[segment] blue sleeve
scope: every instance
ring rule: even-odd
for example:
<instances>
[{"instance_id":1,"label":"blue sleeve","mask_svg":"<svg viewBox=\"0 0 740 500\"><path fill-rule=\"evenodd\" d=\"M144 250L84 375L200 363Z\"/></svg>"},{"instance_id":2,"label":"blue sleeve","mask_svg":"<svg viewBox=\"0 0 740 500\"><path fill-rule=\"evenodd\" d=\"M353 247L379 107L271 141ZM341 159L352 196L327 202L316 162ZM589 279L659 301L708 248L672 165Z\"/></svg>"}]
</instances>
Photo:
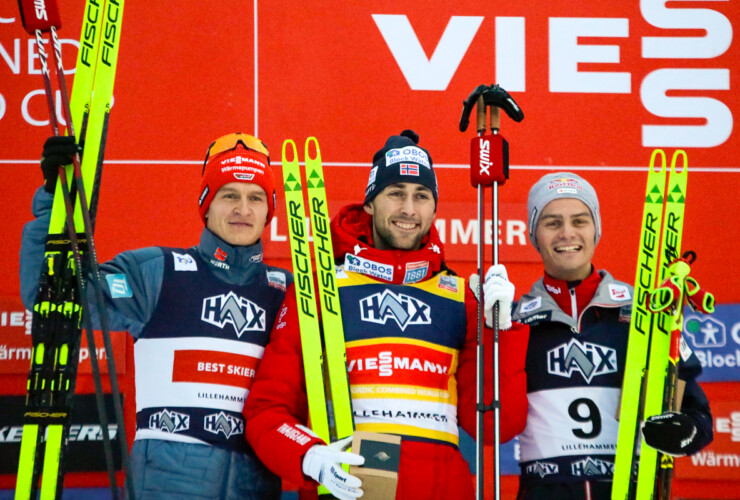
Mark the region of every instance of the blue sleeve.
<instances>
[{"instance_id":1,"label":"blue sleeve","mask_svg":"<svg viewBox=\"0 0 740 500\"><path fill-rule=\"evenodd\" d=\"M696 426L702 448L712 442L713 438L713 427L712 416L708 399L702 388L697 382L696 378L701 374L702 369L699 361L695 354L691 352L687 359L681 358L679 362L679 378L686 381L686 385L681 406L681 412L692 417Z\"/></svg>"},{"instance_id":2,"label":"blue sleeve","mask_svg":"<svg viewBox=\"0 0 740 500\"><path fill-rule=\"evenodd\" d=\"M164 255L159 247L149 247L120 253L112 260L99 265L101 290L103 297L103 302L110 329L116 331L127 331L137 339L146 324L151 318L159 299L164 269ZM44 257L45 241L47 235L53 200L53 196L40 188L34 197L32 210L35 218L24 226L20 254L20 275L21 297L27 309L32 310L36 295ZM97 299L91 276L86 279L88 300L91 305L91 315L95 328L100 328L100 317L97 306Z\"/></svg>"},{"instance_id":3,"label":"blue sleeve","mask_svg":"<svg viewBox=\"0 0 740 500\"><path fill-rule=\"evenodd\" d=\"M35 194L32 203L32 212L35 218L26 224L23 228L19 261L20 267L20 283L21 297L26 309L32 310L35 300L43 262L46 234L47 236L53 200L53 196L40 187Z\"/></svg>"}]
</instances>

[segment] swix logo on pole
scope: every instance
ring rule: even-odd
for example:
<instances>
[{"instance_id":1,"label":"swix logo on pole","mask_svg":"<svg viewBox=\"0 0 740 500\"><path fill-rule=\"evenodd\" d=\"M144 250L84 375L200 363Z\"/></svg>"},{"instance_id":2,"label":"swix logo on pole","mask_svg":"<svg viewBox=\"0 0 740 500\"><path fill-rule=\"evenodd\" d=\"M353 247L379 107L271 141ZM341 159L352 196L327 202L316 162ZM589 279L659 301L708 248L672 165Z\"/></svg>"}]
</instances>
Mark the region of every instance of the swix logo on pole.
<instances>
[{"instance_id":1,"label":"swix logo on pole","mask_svg":"<svg viewBox=\"0 0 740 500\"><path fill-rule=\"evenodd\" d=\"M588 384L596 376L617 372L617 355L615 349L587 342L582 343L572 338L568 343L562 344L553 349L549 350L547 354L548 373L569 378L576 372L581 374Z\"/></svg>"},{"instance_id":2,"label":"swix logo on pole","mask_svg":"<svg viewBox=\"0 0 740 500\"><path fill-rule=\"evenodd\" d=\"M266 327L265 310L256 304L242 297L237 296L234 292L229 292L228 294L209 297L204 299L201 319L206 322L223 329L227 324L232 324L239 338L245 331L266 331Z\"/></svg>"},{"instance_id":3,"label":"swix logo on pole","mask_svg":"<svg viewBox=\"0 0 740 500\"><path fill-rule=\"evenodd\" d=\"M364 298L360 302L361 316L363 321L384 324L390 319L395 321L403 332L408 325L418 325L431 324L430 306L416 298L403 294L396 294L386 289L381 293L377 293Z\"/></svg>"},{"instance_id":4,"label":"swix logo on pole","mask_svg":"<svg viewBox=\"0 0 740 500\"><path fill-rule=\"evenodd\" d=\"M172 411L165 408L164 409L149 416L149 428L165 432L172 433L188 430L190 426L190 415Z\"/></svg>"},{"instance_id":5,"label":"swix logo on pole","mask_svg":"<svg viewBox=\"0 0 740 500\"><path fill-rule=\"evenodd\" d=\"M215 434L222 433L228 440L232 435L243 434L244 432L244 421L234 416L228 415L222 411L216 414L210 414L204 417L204 429L209 432Z\"/></svg>"},{"instance_id":6,"label":"swix logo on pole","mask_svg":"<svg viewBox=\"0 0 740 500\"><path fill-rule=\"evenodd\" d=\"M47 12L46 9L45 0L34 0L35 11L37 19L42 20L48 20Z\"/></svg>"},{"instance_id":7,"label":"swix logo on pole","mask_svg":"<svg viewBox=\"0 0 740 500\"><path fill-rule=\"evenodd\" d=\"M480 175L490 175L489 169L491 165L490 156L490 141L486 139L482 138L479 141L480 150L479 153L479 171Z\"/></svg>"}]
</instances>

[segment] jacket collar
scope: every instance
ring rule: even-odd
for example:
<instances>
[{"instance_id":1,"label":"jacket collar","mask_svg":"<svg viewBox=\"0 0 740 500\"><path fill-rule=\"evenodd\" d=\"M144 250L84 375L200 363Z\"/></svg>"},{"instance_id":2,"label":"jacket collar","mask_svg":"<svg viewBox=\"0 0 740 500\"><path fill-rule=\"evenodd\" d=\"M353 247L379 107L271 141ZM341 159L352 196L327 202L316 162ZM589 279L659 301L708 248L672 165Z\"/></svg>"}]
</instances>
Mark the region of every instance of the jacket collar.
<instances>
[{"instance_id":1,"label":"jacket collar","mask_svg":"<svg viewBox=\"0 0 740 500\"><path fill-rule=\"evenodd\" d=\"M262 268L259 264L263 261L263 249L261 239L249 246L232 246L217 236L205 227L201 234L200 243L196 248L199 255L207 264L210 269L222 280L232 283L242 283L249 280L251 275Z\"/></svg>"},{"instance_id":2,"label":"jacket collar","mask_svg":"<svg viewBox=\"0 0 740 500\"><path fill-rule=\"evenodd\" d=\"M520 322L530 324L542 320L557 321L568 325L573 328L579 327L579 322L561 308L546 288L544 276L536 282L528 293L522 296L514 311L513 319ZM633 297L633 288L628 284L615 280L608 271L601 270L594 273L600 277L600 281L592 298L578 313L581 318L584 310L593 306L609 308L631 306ZM591 277L586 279L595 279Z\"/></svg>"},{"instance_id":3,"label":"jacket collar","mask_svg":"<svg viewBox=\"0 0 740 500\"><path fill-rule=\"evenodd\" d=\"M444 250L435 226L431 227L429 234L422 241L423 247L417 251L396 250L379 250L372 245L372 217L364 211L362 203L344 206L331 222L332 237L335 260L349 271L358 272L386 282L397 284L410 284L428 279L441 270L444 262Z\"/></svg>"}]
</instances>

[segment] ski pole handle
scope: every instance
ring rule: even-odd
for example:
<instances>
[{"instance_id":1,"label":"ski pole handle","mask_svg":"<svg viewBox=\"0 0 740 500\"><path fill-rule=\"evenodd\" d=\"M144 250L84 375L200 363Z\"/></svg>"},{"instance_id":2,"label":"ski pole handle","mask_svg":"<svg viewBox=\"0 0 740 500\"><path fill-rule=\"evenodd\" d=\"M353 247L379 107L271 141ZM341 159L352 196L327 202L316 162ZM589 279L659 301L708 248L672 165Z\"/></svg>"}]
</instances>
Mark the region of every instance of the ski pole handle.
<instances>
[{"instance_id":1,"label":"ski pole handle","mask_svg":"<svg viewBox=\"0 0 740 500\"><path fill-rule=\"evenodd\" d=\"M21 17L22 25L29 34L34 35L37 30L43 32L50 31L52 28L61 29L61 20L56 2L47 2L44 0L18 0Z\"/></svg>"}]
</instances>

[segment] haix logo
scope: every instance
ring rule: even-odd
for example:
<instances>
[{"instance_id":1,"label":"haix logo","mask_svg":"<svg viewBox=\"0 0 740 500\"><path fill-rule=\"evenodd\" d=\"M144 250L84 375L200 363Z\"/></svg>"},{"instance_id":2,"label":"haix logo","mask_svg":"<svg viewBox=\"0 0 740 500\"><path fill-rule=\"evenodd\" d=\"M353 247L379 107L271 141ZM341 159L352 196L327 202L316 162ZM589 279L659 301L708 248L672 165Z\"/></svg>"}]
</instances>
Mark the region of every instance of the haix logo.
<instances>
[{"instance_id":1,"label":"haix logo","mask_svg":"<svg viewBox=\"0 0 740 500\"><path fill-rule=\"evenodd\" d=\"M190 426L190 415L172 411L164 409L149 416L149 429L157 430L169 433L173 433L188 430Z\"/></svg>"},{"instance_id":2,"label":"haix logo","mask_svg":"<svg viewBox=\"0 0 740 500\"><path fill-rule=\"evenodd\" d=\"M613 475L614 471L614 463L598 459L594 459L590 456L585 459L571 463L571 473L575 476L588 476L609 475Z\"/></svg>"},{"instance_id":3,"label":"haix logo","mask_svg":"<svg viewBox=\"0 0 740 500\"><path fill-rule=\"evenodd\" d=\"M587 342L582 343L572 338L569 342L548 351L547 355L548 373L569 378L576 372L580 373L589 384L594 376L617 372L617 355L615 349Z\"/></svg>"},{"instance_id":4,"label":"haix logo","mask_svg":"<svg viewBox=\"0 0 740 500\"><path fill-rule=\"evenodd\" d=\"M204 430L214 434L223 433L226 439L230 438L232 435L243 434L244 432L244 421L241 419L234 416L228 415L222 411L216 414L209 414L204 417Z\"/></svg>"},{"instance_id":5,"label":"haix logo","mask_svg":"<svg viewBox=\"0 0 740 500\"><path fill-rule=\"evenodd\" d=\"M386 289L381 293L377 293L364 298L360 302L361 316L363 321L384 324L390 319L395 321L403 332L408 325L418 325L431 324L430 306L416 298L403 294L396 294Z\"/></svg>"},{"instance_id":6,"label":"haix logo","mask_svg":"<svg viewBox=\"0 0 740 500\"><path fill-rule=\"evenodd\" d=\"M242 181L250 181L254 179L254 174L250 173L240 173L236 172L233 174L236 179Z\"/></svg>"},{"instance_id":7,"label":"haix logo","mask_svg":"<svg viewBox=\"0 0 740 500\"><path fill-rule=\"evenodd\" d=\"M206 322L223 329L227 324L232 324L239 338L245 331L265 331L265 310L256 304L231 292L227 294L209 297L204 299L201 319Z\"/></svg>"},{"instance_id":8,"label":"haix logo","mask_svg":"<svg viewBox=\"0 0 740 500\"><path fill-rule=\"evenodd\" d=\"M48 18L44 0L34 0L35 13L38 20L48 20Z\"/></svg>"},{"instance_id":9,"label":"haix logo","mask_svg":"<svg viewBox=\"0 0 740 500\"><path fill-rule=\"evenodd\" d=\"M479 141L479 165L480 167L479 174L489 176L490 174L489 170L492 165L490 158L490 142L488 139L484 139L480 138Z\"/></svg>"},{"instance_id":10,"label":"haix logo","mask_svg":"<svg viewBox=\"0 0 740 500\"><path fill-rule=\"evenodd\" d=\"M551 294L558 295L561 293L561 288L559 287L552 286L549 284L545 284L546 288Z\"/></svg>"},{"instance_id":11,"label":"haix logo","mask_svg":"<svg viewBox=\"0 0 740 500\"><path fill-rule=\"evenodd\" d=\"M554 463L542 462L536 462L526 466L526 473L529 475L539 475L542 479L547 475L557 474L559 470L558 464Z\"/></svg>"}]
</instances>

